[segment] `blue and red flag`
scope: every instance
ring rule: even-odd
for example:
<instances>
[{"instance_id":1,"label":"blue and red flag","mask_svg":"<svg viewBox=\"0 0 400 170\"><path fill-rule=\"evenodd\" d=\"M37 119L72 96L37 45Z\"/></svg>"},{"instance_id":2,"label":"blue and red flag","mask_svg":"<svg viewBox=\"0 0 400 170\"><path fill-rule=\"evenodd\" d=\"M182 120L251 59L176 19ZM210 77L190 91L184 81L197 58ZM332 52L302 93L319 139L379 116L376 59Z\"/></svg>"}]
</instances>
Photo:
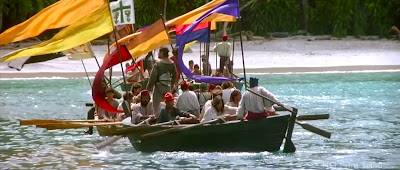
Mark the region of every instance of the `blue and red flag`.
<instances>
[{"instance_id":1,"label":"blue and red flag","mask_svg":"<svg viewBox=\"0 0 400 170\"><path fill-rule=\"evenodd\" d=\"M185 44L193 41L196 40L200 42L210 42L210 29L211 23L209 22L205 22L207 23L201 23L196 26L193 30L191 34L187 37L184 43ZM176 34L177 44L180 44L183 39L182 38L182 34L185 30L186 28L190 26L189 24L187 25L178 25L174 27L175 32Z\"/></svg>"},{"instance_id":2,"label":"blue and red flag","mask_svg":"<svg viewBox=\"0 0 400 170\"><path fill-rule=\"evenodd\" d=\"M213 8L209 10L197 19L191 24L186 28L180 36L181 40L177 42L178 48L178 61L181 68L181 70L189 79L193 79L200 82L211 83L220 83L228 81L234 81L239 79L237 79L222 77L214 77L208 76L194 75L190 71L184 64L182 58L184 47L186 42L188 42L187 40L191 35L194 31L194 30L202 21L208 17L209 17L214 14L223 14L233 16L237 18L239 18L239 5L238 0L226 0L226 1Z\"/></svg>"}]
</instances>

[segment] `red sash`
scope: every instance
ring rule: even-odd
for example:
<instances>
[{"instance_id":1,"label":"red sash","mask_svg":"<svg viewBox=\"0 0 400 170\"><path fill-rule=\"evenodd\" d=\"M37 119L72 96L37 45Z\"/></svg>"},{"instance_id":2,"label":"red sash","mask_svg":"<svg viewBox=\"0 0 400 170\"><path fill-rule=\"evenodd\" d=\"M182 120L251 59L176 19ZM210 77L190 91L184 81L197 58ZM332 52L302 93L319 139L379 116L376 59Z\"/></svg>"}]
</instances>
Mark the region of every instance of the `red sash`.
<instances>
[{"instance_id":1,"label":"red sash","mask_svg":"<svg viewBox=\"0 0 400 170\"><path fill-rule=\"evenodd\" d=\"M248 111L248 112L245 116L244 118L248 120L256 120L265 118L271 115L270 114L270 113L266 111L260 113L256 113Z\"/></svg>"}]
</instances>

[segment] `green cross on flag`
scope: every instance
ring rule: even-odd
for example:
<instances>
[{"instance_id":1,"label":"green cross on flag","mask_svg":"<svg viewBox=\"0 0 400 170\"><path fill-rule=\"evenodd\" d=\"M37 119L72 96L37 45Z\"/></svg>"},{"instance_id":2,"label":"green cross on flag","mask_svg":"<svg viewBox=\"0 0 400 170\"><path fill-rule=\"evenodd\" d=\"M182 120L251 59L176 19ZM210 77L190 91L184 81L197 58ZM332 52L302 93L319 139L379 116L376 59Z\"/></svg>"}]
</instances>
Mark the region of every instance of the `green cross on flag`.
<instances>
[{"instance_id":1,"label":"green cross on flag","mask_svg":"<svg viewBox=\"0 0 400 170\"><path fill-rule=\"evenodd\" d=\"M134 0L119 0L110 3L110 6L113 18L114 24L116 26L118 25L133 24L135 23L134 8Z\"/></svg>"}]
</instances>

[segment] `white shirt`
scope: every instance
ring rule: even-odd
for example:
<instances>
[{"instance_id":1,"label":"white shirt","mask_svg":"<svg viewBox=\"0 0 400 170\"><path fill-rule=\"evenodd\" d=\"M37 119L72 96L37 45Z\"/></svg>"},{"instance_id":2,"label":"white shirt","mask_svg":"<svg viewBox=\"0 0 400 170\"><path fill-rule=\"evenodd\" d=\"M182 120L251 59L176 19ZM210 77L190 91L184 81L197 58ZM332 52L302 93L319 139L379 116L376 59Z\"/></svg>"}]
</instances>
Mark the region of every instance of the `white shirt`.
<instances>
[{"instance_id":1,"label":"white shirt","mask_svg":"<svg viewBox=\"0 0 400 170\"><path fill-rule=\"evenodd\" d=\"M191 113L195 115L199 115L200 111L200 107L199 102L197 98L197 95L192 91L186 90L188 91L185 91L178 97L177 104L176 103L177 108L183 111L186 111Z\"/></svg>"},{"instance_id":2,"label":"white shirt","mask_svg":"<svg viewBox=\"0 0 400 170\"><path fill-rule=\"evenodd\" d=\"M224 102L225 105L230 99L231 93L236 89L232 88L229 88L231 89L224 89L222 92L222 98Z\"/></svg>"},{"instance_id":3,"label":"white shirt","mask_svg":"<svg viewBox=\"0 0 400 170\"><path fill-rule=\"evenodd\" d=\"M237 109L236 107L232 107L224 105L224 111L223 113L217 112L217 110L213 107L211 107L207 110L202 119L201 122L209 121L211 120L220 118L223 115L227 115L225 114L234 115L236 113Z\"/></svg>"},{"instance_id":4,"label":"white shirt","mask_svg":"<svg viewBox=\"0 0 400 170\"><path fill-rule=\"evenodd\" d=\"M242 99L241 99L237 113L238 118L242 118L247 110L248 111L255 113L260 113L265 111L265 109L270 110L274 108L272 106L275 104L259 96L248 91L246 91L243 95ZM276 102L278 101L275 96L263 87L261 87L255 86L257 87L249 88L249 89L255 92L265 96L272 100Z\"/></svg>"},{"instance_id":5,"label":"white shirt","mask_svg":"<svg viewBox=\"0 0 400 170\"><path fill-rule=\"evenodd\" d=\"M136 123L140 121L140 117L144 116L148 116L156 114L154 112L152 101L150 101L146 107L142 107L140 103L136 104L135 103L132 107L132 118Z\"/></svg>"},{"instance_id":6,"label":"white shirt","mask_svg":"<svg viewBox=\"0 0 400 170\"><path fill-rule=\"evenodd\" d=\"M128 108L130 112L132 112L132 108L134 105L132 102L129 107L128 104L125 100L125 104L126 103ZM122 101L118 106L117 110L118 109L119 110L123 110L125 112L122 105L123 103ZM119 113L117 116L118 120L119 119L124 115L126 114L124 113Z\"/></svg>"},{"instance_id":7,"label":"white shirt","mask_svg":"<svg viewBox=\"0 0 400 170\"><path fill-rule=\"evenodd\" d=\"M238 107L239 105L235 103L230 101L231 102L227 102L225 105L233 107Z\"/></svg>"},{"instance_id":8,"label":"white shirt","mask_svg":"<svg viewBox=\"0 0 400 170\"><path fill-rule=\"evenodd\" d=\"M214 50L213 50L215 53L216 51L219 56L230 57L231 55L231 45L230 43L225 41L226 42L222 42L218 43L215 47L214 45Z\"/></svg>"}]
</instances>

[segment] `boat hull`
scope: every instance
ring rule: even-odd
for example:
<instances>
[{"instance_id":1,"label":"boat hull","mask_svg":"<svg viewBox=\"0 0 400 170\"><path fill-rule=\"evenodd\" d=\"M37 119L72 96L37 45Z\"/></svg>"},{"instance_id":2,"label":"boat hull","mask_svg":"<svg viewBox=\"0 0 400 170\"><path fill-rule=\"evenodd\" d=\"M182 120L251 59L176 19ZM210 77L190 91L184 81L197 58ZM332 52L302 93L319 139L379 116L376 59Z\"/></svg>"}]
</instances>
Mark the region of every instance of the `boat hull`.
<instances>
[{"instance_id":1,"label":"boat hull","mask_svg":"<svg viewBox=\"0 0 400 170\"><path fill-rule=\"evenodd\" d=\"M145 152L166 151L178 151L201 152L254 152L269 151L271 152L280 150L282 144L286 134L289 124L290 114L286 114L253 121L233 121L220 124L206 125L172 133L155 136L151 138L143 138L140 136L147 133L131 133L127 135L132 145L136 150Z\"/></svg>"}]
</instances>

